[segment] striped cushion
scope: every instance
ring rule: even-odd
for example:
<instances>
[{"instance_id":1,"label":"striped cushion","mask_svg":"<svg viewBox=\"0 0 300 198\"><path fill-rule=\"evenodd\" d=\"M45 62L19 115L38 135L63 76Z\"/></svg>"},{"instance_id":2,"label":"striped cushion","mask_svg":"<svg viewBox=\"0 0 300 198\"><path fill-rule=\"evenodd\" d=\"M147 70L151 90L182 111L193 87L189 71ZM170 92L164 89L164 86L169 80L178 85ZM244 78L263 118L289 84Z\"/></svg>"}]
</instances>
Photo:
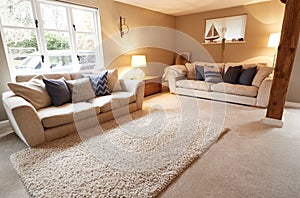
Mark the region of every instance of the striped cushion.
<instances>
[{"instance_id":1,"label":"striped cushion","mask_svg":"<svg viewBox=\"0 0 300 198\"><path fill-rule=\"evenodd\" d=\"M101 96L110 95L109 89L108 88L108 84L107 77L108 71L103 71L96 75L89 76L93 90L94 90L96 96Z\"/></svg>"},{"instance_id":2,"label":"striped cushion","mask_svg":"<svg viewBox=\"0 0 300 198\"><path fill-rule=\"evenodd\" d=\"M223 81L220 69L216 67L212 67L204 66L204 70L205 80L207 82L216 83L223 82Z\"/></svg>"}]
</instances>

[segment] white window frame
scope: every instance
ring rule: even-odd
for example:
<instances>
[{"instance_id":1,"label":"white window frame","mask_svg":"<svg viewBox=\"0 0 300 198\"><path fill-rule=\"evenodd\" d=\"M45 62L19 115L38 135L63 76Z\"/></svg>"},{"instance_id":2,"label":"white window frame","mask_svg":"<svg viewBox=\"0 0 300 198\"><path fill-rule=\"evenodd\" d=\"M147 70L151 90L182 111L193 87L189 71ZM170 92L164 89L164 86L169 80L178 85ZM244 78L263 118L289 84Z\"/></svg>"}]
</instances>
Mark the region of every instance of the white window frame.
<instances>
[{"instance_id":1,"label":"white window frame","mask_svg":"<svg viewBox=\"0 0 300 198\"><path fill-rule=\"evenodd\" d=\"M34 20L38 20L38 28L34 27L25 27L13 25L2 25L0 16L0 29L5 50L5 52L11 75L13 78L21 72L24 74L23 69L20 70L12 68L10 60L10 56L3 29L29 29L35 31L36 35L37 43L40 54L44 56L44 63L42 63L42 69L37 69L28 71L31 73L51 73L50 67L49 54L47 49L47 45L45 37L45 31L52 31L59 32L60 30L45 29L43 25L40 7L42 3L47 4L65 7L66 11L68 23L68 30L61 32L68 32L70 41L69 40L70 48L70 53L72 60L72 66L73 70L71 72L79 70L80 66L77 56L79 55L77 49L76 36L76 32L73 27L74 19L72 11L73 9L80 10L88 11L93 13L94 27L94 32L90 32L78 31L78 33L84 33L93 34L95 38L94 40L95 42L94 46L96 46L94 50L95 55L96 59L93 69L104 69L103 51L101 29L99 9L68 3L59 2L51 0L25 0L32 3L31 4ZM55 53L50 55L56 55ZM63 55L62 53L58 55Z\"/></svg>"}]
</instances>

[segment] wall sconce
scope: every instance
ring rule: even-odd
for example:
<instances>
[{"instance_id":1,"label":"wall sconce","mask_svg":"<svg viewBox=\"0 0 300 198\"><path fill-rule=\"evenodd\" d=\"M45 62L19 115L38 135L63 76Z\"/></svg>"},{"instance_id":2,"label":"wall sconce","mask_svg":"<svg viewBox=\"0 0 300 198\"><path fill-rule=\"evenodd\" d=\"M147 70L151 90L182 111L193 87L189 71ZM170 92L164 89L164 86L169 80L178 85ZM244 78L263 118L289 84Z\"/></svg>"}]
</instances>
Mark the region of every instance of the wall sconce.
<instances>
[{"instance_id":1,"label":"wall sconce","mask_svg":"<svg viewBox=\"0 0 300 198\"><path fill-rule=\"evenodd\" d=\"M121 38L126 34L129 32L129 26L125 23L126 19L120 16L120 29L119 27L120 31L120 34Z\"/></svg>"}]
</instances>

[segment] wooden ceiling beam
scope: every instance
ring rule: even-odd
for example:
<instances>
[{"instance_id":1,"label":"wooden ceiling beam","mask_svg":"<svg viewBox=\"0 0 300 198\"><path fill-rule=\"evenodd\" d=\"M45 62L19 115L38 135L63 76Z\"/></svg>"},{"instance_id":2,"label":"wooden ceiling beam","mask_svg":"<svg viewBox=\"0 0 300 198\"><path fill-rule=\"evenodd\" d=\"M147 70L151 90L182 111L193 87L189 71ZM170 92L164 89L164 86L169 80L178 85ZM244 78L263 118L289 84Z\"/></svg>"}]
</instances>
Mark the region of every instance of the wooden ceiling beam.
<instances>
[{"instance_id":1,"label":"wooden ceiling beam","mask_svg":"<svg viewBox=\"0 0 300 198\"><path fill-rule=\"evenodd\" d=\"M266 117L270 119L282 120L283 113L286 99L286 96L290 79L292 70L297 47L299 37L300 29L300 0L285 0L286 4L283 23L281 33L281 35L276 62L274 76L272 84L271 92Z\"/></svg>"}]
</instances>

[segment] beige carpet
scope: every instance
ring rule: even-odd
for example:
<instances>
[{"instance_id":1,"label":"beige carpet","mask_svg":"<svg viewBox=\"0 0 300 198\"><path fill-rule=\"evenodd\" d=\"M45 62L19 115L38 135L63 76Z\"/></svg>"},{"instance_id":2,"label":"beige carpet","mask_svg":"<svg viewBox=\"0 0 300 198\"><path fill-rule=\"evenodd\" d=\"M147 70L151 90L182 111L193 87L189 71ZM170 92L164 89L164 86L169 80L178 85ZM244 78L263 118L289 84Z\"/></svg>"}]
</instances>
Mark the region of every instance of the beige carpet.
<instances>
[{"instance_id":1,"label":"beige carpet","mask_svg":"<svg viewBox=\"0 0 300 198\"><path fill-rule=\"evenodd\" d=\"M134 113L130 116L125 117L79 133L80 134L98 134L89 138L80 136L76 134L30 149L26 149L11 155L11 161L20 176L30 195L34 197L62 197L83 196L87 197L94 196L106 196L149 197L158 195L164 188L196 159L200 157L220 136L225 131L221 125L206 122L176 113L166 112L159 110L149 109Z\"/></svg>"}]
</instances>

